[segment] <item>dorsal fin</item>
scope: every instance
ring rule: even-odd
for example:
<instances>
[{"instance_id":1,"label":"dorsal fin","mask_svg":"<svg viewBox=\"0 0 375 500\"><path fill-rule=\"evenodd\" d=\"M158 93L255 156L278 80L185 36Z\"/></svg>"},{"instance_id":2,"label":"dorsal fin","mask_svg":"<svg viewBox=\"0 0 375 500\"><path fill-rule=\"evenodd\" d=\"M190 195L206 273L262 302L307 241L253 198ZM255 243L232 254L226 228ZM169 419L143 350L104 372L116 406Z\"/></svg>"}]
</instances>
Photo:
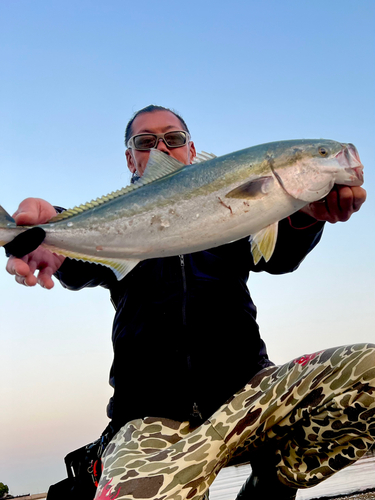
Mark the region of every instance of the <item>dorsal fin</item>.
<instances>
[{"instance_id":1,"label":"dorsal fin","mask_svg":"<svg viewBox=\"0 0 375 500\"><path fill-rule=\"evenodd\" d=\"M48 221L48 223L52 223L67 219L75 216L81 213L110 201L128 192L132 191L138 187L138 182L126 187L86 203L67 210L62 212L58 214Z\"/></svg>"},{"instance_id":2,"label":"dorsal fin","mask_svg":"<svg viewBox=\"0 0 375 500\"><path fill-rule=\"evenodd\" d=\"M193 161L193 164L204 162L215 158L217 157L215 154L206 152L205 151L201 151L201 152L196 154L196 156Z\"/></svg>"},{"instance_id":3,"label":"dorsal fin","mask_svg":"<svg viewBox=\"0 0 375 500\"><path fill-rule=\"evenodd\" d=\"M151 182L164 176L179 170L186 165L185 164L166 154L156 149L151 149L149 159L143 177L142 175L141 181Z\"/></svg>"},{"instance_id":4,"label":"dorsal fin","mask_svg":"<svg viewBox=\"0 0 375 500\"><path fill-rule=\"evenodd\" d=\"M158 150L152 149L150 152L150 156L143 176L134 183L126 187L86 203L67 210L53 217L48 223L53 223L73 217L81 213L110 201L153 182L184 167L185 165L174 158L165 154Z\"/></svg>"}]
</instances>

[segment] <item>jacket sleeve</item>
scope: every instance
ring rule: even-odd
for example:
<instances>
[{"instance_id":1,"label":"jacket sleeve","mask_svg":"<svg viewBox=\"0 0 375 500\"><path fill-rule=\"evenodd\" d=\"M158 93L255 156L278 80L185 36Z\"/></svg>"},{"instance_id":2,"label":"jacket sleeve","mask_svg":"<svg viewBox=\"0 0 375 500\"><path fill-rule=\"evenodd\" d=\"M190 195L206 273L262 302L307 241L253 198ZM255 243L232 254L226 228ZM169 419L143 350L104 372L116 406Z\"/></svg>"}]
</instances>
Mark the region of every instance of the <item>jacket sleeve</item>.
<instances>
[{"instance_id":1,"label":"jacket sleeve","mask_svg":"<svg viewBox=\"0 0 375 500\"><path fill-rule=\"evenodd\" d=\"M273 254L268 263L262 258L256 266L252 260L251 266L251 270L256 272L263 271L273 274L281 274L291 272L297 269L301 263L311 250L317 245L321 238L325 222L318 221L307 215L301 212L296 212L295 214L279 222L278 235L275 249Z\"/></svg>"},{"instance_id":2,"label":"jacket sleeve","mask_svg":"<svg viewBox=\"0 0 375 500\"><path fill-rule=\"evenodd\" d=\"M72 290L79 290L86 287L91 287L102 286L106 288L111 288L111 285L116 282L116 277L110 269L102 265L79 261L66 258L64 262L58 271L54 275L60 282L63 287Z\"/></svg>"}]
</instances>

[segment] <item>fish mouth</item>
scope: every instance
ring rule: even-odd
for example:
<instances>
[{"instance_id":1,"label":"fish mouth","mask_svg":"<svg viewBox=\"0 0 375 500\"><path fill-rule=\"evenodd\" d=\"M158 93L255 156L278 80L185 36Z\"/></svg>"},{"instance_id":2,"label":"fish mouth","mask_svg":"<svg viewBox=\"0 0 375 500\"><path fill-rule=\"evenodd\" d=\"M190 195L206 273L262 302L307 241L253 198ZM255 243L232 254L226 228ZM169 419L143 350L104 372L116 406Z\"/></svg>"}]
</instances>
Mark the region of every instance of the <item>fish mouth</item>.
<instances>
[{"instance_id":1,"label":"fish mouth","mask_svg":"<svg viewBox=\"0 0 375 500\"><path fill-rule=\"evenodd\" d=\"M346 144L341 144L342 148L335 156L337 160L340 165L349 175L353 183L358 183L362 184L364 182L363 165L361 162L358 152L356 148L353 144L350 143Z\"/></svg>"},{"instance_id":2,"label":"fish mouth","mask_svg":"<svg viewBox=\"0 0 375 500\"><path fill-rule=\"evenodd\" d=\"M357 179L363 183L364 181L363 167L357 167L353 169L356 175Z\"/></svg>"}]
</instances>

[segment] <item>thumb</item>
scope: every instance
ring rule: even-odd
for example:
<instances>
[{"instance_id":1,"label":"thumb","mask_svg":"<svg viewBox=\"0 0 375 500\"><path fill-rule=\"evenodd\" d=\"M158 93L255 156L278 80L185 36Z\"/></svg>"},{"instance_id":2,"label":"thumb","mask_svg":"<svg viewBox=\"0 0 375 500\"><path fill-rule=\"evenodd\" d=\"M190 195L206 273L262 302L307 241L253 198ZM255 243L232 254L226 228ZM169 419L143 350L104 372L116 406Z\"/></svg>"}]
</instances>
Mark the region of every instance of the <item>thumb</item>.
<instances>
[{"instance_id":1,"label":"thumb","mask_svg":"<svg viewBox=\"0 0 375 500\"><path fill-rule=\"evenodd\" d=\"M32 225L41 224L46 222L52 218L56 213L56 212L53 206L44 200L36 198L28 198L22 201L17 210L13 216L17 225Z\"/></svg>"}]
</instances>

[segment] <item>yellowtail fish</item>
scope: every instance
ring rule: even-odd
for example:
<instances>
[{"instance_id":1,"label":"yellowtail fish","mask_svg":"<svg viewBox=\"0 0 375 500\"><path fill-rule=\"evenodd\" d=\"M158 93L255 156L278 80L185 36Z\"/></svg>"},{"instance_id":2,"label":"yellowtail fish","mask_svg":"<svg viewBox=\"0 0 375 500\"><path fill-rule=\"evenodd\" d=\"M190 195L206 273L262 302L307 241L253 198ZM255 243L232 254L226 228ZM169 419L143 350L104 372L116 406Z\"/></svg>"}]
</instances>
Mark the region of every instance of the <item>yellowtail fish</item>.
<instances>
[{"instance_id":1,"label":"yellowtail fish","mask_svg":"<svg viewBox=\"0 0 375 500\"><path fill-rule=\"evenodd\" d=\"M292 140L263 144L191 165L184 165L172 157L152 149L144 176L132 185L57 215L47 223L39 226L45 230L46 237L42 245L55 253L79 260L92 262L110 267L118 279L123 278L140 260L190 253L218 246L251 235L253 257L256 264L262 257L268 260L272 256L277 238L277 222L310 203L324 198L335 184L359 186L363 183L363 166L354 145L327 140ZM29 227L15 225L14 220L0 206L0 245L6 244Z\"/></svg>"}]
</instances>

